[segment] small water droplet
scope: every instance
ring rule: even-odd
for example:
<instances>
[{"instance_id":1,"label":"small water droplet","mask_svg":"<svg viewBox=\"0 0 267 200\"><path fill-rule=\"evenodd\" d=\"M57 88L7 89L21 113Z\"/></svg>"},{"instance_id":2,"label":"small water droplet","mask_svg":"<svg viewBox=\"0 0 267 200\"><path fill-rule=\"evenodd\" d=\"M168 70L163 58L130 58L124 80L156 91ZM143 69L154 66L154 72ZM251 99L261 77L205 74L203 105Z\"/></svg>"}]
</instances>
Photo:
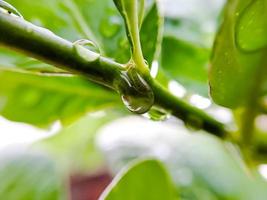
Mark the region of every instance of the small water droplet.
<instances>
[{"instance_id":1,"label":"small water droplet","mask_svg":"<svg viewBox=\"0 0 267 200\"><path fill-rule=\"evenodd\" d=\"M105 37L109 38L114 36L118 32L120 28L121 22L119 17L114 15L114 16L109 17L109 18L102 21L100 25L100 31Z\"/></svg>"},{"instance_id":2,"label":"small water droplet","mask_svg":"<svg viewBox=\"0 0 267 200\"><path fill-rule=\"evenodd\" d=\"M117 86L116 86L121 96L122 100L124 104L130 111L138 114L142 114L146 113L150 109L154 102L154 94L152 90L148 84L137 71L135 68L131 67L125 71L121 72L120 76L121 80L116 83Z\"/></svg>"},{"instance_id":3,"label":"small water droplet","mask_svg":"<svg viewBox=\"0 0 267 200\"><path fill-rule=\"evenodd\" d=\"M11 15L18 17L23 19L23 17L17 9L10 4L4 1L0 1L0 12L3 12L8 14Z\"/></svg>"},{"instance_id":4,"label":"small water droplet","mask_svg":"<svg viewBox=\"0 0 267 200\"><path fill-rule=\"evenodd\" d=\"M154 106L149 110L148 115L149 119L153 120L154 121L162 121L166 120L170 117L170 113L162 108L161 108L157 106Z\"/></svg>"},{"instance_id":5,"label":"small water droplet","mask_svg":"<svg viewBox=\"0 0 267 200\"><path fill-rule=\"evenodd\" d=\"M186 120L185 125L188 129L195 130L193 131L200 130L202 128L203 122L201 119L193 115L188 115L190 116L187 116Z\"/></svg>"},{"instance_id":6,"label":"small water droplet","mask_svg":"<svg viewBox=\"0 0 267 200\"><path fill-rule=\"evenodd\" d=\"M75 52L77 54L83 58L89 61L90 62L96 61L100 56L100 50L98 46L93 42L89 40L85 39L81 39L79 40L78 40L73 43ZM88 51L89 50L91 51Z\"/></svg>"}]
</instances>

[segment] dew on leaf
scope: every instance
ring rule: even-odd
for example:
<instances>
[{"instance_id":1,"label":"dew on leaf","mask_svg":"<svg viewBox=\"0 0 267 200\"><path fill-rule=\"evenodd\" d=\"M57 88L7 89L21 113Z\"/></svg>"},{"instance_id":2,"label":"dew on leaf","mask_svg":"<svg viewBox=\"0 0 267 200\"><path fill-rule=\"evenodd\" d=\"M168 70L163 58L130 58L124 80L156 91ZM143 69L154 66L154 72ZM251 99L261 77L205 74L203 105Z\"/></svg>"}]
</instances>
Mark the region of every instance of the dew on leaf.
<instances>
[{"instance_id":1,"label":"dew on leaf","mask_svg":"<svg viewBox=\"0 0 267 200\"><path fill-rule=\"evenodd\" d=\"M139 114L143 114L149 111L149 110L152 106L154 102L154 94L151 88L148 84L137 71L137 70L131 67L125 71L121 71L120 78L121 80L116 83L117 86L116 86L121 96L123 102L126 107L132 112Z\"/></svg>"}]
</instances>

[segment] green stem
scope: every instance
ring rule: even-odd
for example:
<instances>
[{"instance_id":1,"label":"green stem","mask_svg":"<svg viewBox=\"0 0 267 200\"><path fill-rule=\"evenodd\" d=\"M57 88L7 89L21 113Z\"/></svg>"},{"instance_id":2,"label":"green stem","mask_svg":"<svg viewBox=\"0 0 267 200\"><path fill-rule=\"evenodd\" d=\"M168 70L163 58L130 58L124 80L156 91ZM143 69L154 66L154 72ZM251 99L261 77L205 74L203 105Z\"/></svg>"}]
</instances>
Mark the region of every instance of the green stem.
<instances>
[{"instance_id":1,"label":"green stem","mask_svg":"<svg viewBox=\"0 0 267 200\"><path fill-rule=\"evenodd\" d=\"M119 80L121 71L125 70L124 66L109 59L101 56L97 60L89 61L91 57L95 57L94 53L84 48L82 57L75 53L75 45L72 43L59 37L47 30L36 26L22 19L11 16L0 12L0 45L23 53L27 55L66 70L85 76L92 81L114 89L114 82ZM227 131L224 129L224 125L217 121L201 110L196 108L177 98L165 89L150 76L144 77L151 87L155 96L155 103L165 109L171 111L173 115L185 121L185 123L194 125L190 118L193 116L196 118L201 120L201 128L217 136L223 137Z\"/></svg>"},{"instance_id":2,"label":"green stem","mask_svg":"<svg viewBox=\"0 0 267 200\"><path fill-rule=\"evenodd\" d=\"M139 31L140 33L139 27L141 23L139 18L141 18L143 14L145 6L144 3L145 3L143 0L139 2L138 0L130 0L126 1L122 0L123 1L120 1L122 8L120 9L119 7L119 12L120 10L121 14L124 19L126 25L128 37L128 39L131 45L132 49L132 59L136 65L136 68L144 75L149 73L148 67L144 59L140 40L140 36ZM139 11L140 8L140 13Z\"/></svg>"},{"instance_id":3,"label":"green stem","mask_svg":"<svg viewBox=\"0 0 267 200\"><path fill-rule=\"evenodd\" d=\"M203 129L220 137L225 137L227 133L223 124L220 123L216 120L201 110L191 105L180 99L179 99L173 95L167 90L164 88L157 82L153 79L151 79L149 83L153 90L155 94L155 104L167 110L170 110L173 115L179 118L190 125L195 126L197 126L197 128ZM195 124L196 121L201 123L199 123ZM192 118L194 119L192 122Z\"/></svg>"},{"instance_id":4,"label":"green stem","mask_svg":"<svg viewBox=\"0 0 267 200\"><path fill-rule=\"evenodd\" d=\"M249 165L253 166L253 163L251 157L253 141L254 141L255 125L255 119L257 116L259 112L260 108L260 101L259 103L260 95L262 88L258 86L264 85L261 83L264 81L264 77L267 71L266 68L267 63L264 55L263 57L258 70L256 74L255 73L255 78L254 85L252 85L252 86L248 101L243 111L241 116L240 135L241 136L240 145L246 160ZM267 50L265 50L263 55L267 54Z\"/></svg>"}]
</instances>

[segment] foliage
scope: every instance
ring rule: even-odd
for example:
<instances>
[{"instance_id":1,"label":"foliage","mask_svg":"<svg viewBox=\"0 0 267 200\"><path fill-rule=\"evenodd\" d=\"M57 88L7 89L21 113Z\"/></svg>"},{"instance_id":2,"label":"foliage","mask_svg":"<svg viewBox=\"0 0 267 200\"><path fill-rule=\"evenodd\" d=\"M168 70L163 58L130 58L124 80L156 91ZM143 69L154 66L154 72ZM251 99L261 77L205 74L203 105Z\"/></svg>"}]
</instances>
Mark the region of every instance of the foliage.
<instances>
[{"instance_id":1,"label":"foliage","mask_svg":"<svg viewBox=\"0 0 267 200\"><path fill-rule=\"evenodd\" d=\"M267 0L229 0L222 9L222 1L194 0L186 2L171 0L164 2L153 0L43 0L36 1L26 0L0 0L0 115L12 121L21 122L48 129L57 121L62 125L62 129L54 136L33 145L32 149L41 149L52 157L20 156L20 159L7 159L0 167L0 199L63 199L67 197L62 178L74 173L92 173L104 167L107 157L114 159L114 163L121 164L118 170L122 170L115 178L99 199L108 200L119 199L170 199L229 199L233 200L256 199L265 199L267 185L258 174L257 167L266 162L266 115L267 105L266 101L267 81L266 73L267 17ZM170 115L180 118L183 123L172 118L161 124L166 128L166 136L159 143L163 144L174 121L180 125L175 126L175 133L180 135L164 144L171 149L171 156L165 160L156 154L145 153L149 150L161 151L152 139L156 132L149 133L158 123L147 122L140 126L129 126L126 135L134 129L150 137L144 148L142 141L135 138L122 147L112 144L108 152L96 146L95 141L98 134L111 122L132 114L141 114L154 120L168 119ZM190 172L194 180L186 186L177 177L177 171ZM222 111L222 106L228 108L227 112L234 117L225 124L216 117L216 113ZM202 100L208 103L207 109L199 109ZM216 136L225 137L220 139L209 136L207 132ZM191 5L192 12L181 5ZM56 166L67 173L59 174ZM88 55L92 55L96 59L90 60ZM151 155L153 159L142 159ZM181 134L186 126L186 134ZM125 105L130 111L126 113Z\"/></svg>"},{"instance_id":2,"label":"foliage","mask_svg":"<svg viewBox=\"0 0 267 200\"><path fill-rule=\"evenodd\" d=\"M174 195L174 191L171 182L167 173L162 164L157 161L153 160L144 160L137 163L132 164L125 169L114 179L109 188L107 188L100 199L111 200L116 200L125 199L127 196L129 200L140 199L150 199L159 200L164 199L169 200L173 200L175 199ZM138 180L143 180L141 182Z\"/></svg>"}]
</instances>

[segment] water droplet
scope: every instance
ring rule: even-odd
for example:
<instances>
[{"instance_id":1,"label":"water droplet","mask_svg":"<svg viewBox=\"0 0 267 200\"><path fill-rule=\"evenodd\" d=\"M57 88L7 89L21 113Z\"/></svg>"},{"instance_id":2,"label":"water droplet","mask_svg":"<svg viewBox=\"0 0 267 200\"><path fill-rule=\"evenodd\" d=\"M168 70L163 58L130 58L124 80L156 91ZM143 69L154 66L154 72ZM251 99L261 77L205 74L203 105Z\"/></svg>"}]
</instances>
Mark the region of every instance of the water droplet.
<instances>
[{"instance_id":1,"label":"water droplet","mask_svg":"<svg viewBox=\"0 0 267 200\"><path fill-rule=\"evenodd\" d=\"M120 28L121 22L119 17L114 15L114 16L109 17L109 18L102 21L100 27L100 31L105 37L109 38L114 36L118 32Z\"/></svg>"},{"instance_id":2,"label":"water droplet","mask_svg":"<svg viewBox=\"0 0 267 200\"><path fill-rule=\"evenodd\" d=\"M154 121L162 121L166 120L170 117L170 113L162 108L161 108L157 106L154 106L149 110L148 115L149 119L153 120Z\"/></svg>"},{"instance_id":3,"label":"water droplet","mask_svg":"<svg viewBox=\"0 0 267 200\"><path fill-rule=\"evenodd\" d=\"M89 40L85 39L82 39L78 40L73 43L75 52L77 54L83 58L90 62L96 61L100 56L100 50L98 46L93 42ZM88 51L89 50L91 51Z\"/></svg>"},{"instance_id":4,"label":"water droplet","mask_svg":"<svg viewBox=\"0 0 267 200\"><path fill-rule=\"evenodd\" d=\"M118 86L116 86L121 96L122 100L125 105L130 111L138 114L142 114L146 113L150 109L154 102L154 94L152 90L148 84L137 71L135 68L131 67L125 71L121 72L120 76L121 80L120 79L116 85Z\"/></svg>"},{"instance_id":5,"label":"water droplet","mask_svg":"<svg viewBox=\"0 0 267 200\"><path fill-rule=\"evenodd\" d=\"M196 130L200 130L202 127L203 123L201 119L193 115L188 115L190 116L187 116L186 120L185 125L187 128L195 131Z\"/></svg>"},{"instance_id":6,"label":"water droplet","mask_svg":"<svg viewBox=\"0 0 267 200\"><path fill-rule=\"evenodd\" d=\"M14 16L19 17L23 19L23 17L17 10L17 9L10 4L4 1L0 1L0 12L3 12L8 14L11 15L13 14Z\"/></svg>"},{"instance_id":7,"label":"water droplet","mask_svg":"<svg viewBox=\"0 0 267 200\"><path fill-rule=\"evenodd\" d=\"M90 50L97 53L100 53L100 49L97 44L90 40L85 39L81 39L76 41L75 40L74 45L80 45L86 47Z\"/></svg>"}]
</instances>

